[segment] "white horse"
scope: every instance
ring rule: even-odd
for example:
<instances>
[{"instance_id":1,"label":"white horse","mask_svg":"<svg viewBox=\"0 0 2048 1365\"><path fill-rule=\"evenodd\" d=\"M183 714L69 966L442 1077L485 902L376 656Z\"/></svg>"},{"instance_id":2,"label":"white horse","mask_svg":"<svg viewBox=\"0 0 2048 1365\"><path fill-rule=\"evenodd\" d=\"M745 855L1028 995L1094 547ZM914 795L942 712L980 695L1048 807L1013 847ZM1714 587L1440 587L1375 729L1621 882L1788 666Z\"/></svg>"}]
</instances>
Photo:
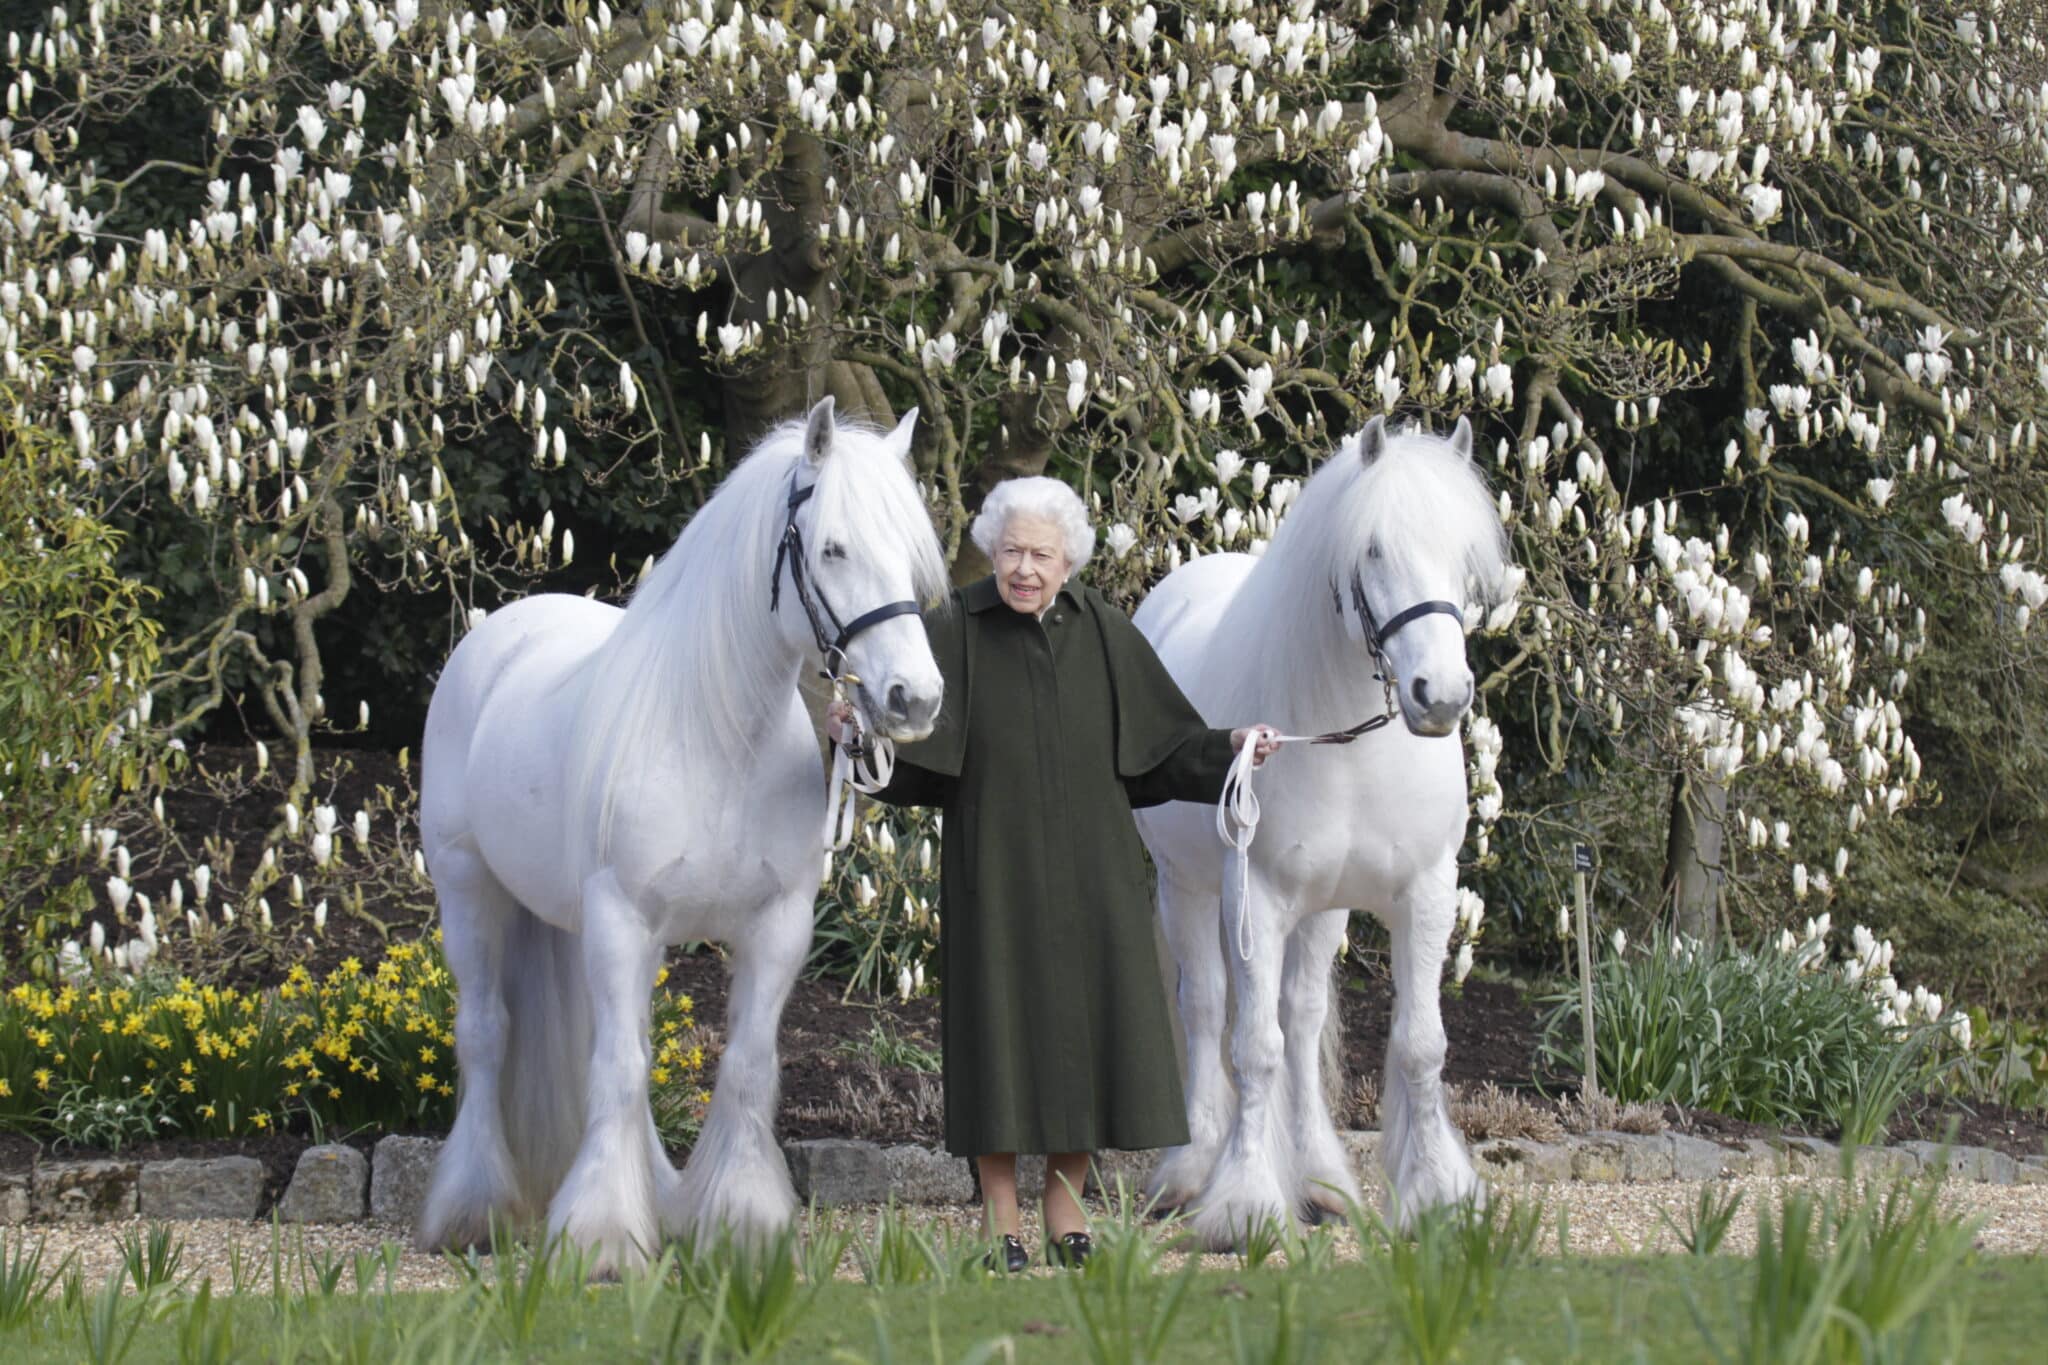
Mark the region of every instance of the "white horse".
<instances>
[{"instance_id":1,"label":"white horse","mask_svg":"<svg viewBox=\"0 0 2048 1365\"><path fill-rule=\"evenodd\" d=\"M888 435L836 424L830 399L771 434L731 473L621 610L573 595L538 595L494 613L458 644L432 696L422 756L421 834L440 905L446 955L460 990L455 1034L461 1101L416 1233L422 1246L465 1246L487 1239L493 1217L523 1223L546 1209L548 1229L593 1252L598 1275L642 1264L663 1236L761 1236L787 1225L797 1202L773 1129L779 1018L810 943L827 801L816 732L797 690L800 671L820 664L845 675L863 723L895 740L929 734L943 687L916 610L945 586L943 557L907 461L915 412ZM649 1107L650 995L665 946L697 939L730 945L732 979L726 1037L707 1120L681 1174L663 1156Z\"/></svg>"},{"instance_id":2,"label":"white horse","mask_svg":"<svg viewBox=\"0 0 2048 1365\"><path fill-rule=\"evenodd\" d=\"M1181 802L1139 812L1140 828L1159 868L1159 910L1177 967L1191 1143L1164 1156L1147 1191L1163 1205L1189 1208L1195 1233L1212 1247L1227 1247L1269 1218L1291 1220L1297 1211L1341 1210L1360 1194L1324 1098L1319 1040L1334 1004L1333 966L1352 907L1379 914L1391 936L1396 995L1381 1106L1383 1158L1393 1213L1403 1224L1422 1208L1485 1195L1445 1106L1439 980L1454 919L1457 855L1467 821L1466 772L1457 726L1475 696L1458 609L1474 581L1491 593L1503 575L1505 547L1497 510L1471 460L1471 427L1462 419L1449 440L1417 432L1390 433L1377 417L1310 478L1263 556L1207 554L1161 581L1134 617L1186 693L1207 717L1260 716L1303 737L1345 730L1398 708L1405 725L1373 729L1345 745L1287 744L1263 766L1256 786L1263 813L1247 866L1218 836L1214 810ZM1227 1007L1235 1005L1227 1066L1223 1051Z\"/></svg>"}]
</instances>

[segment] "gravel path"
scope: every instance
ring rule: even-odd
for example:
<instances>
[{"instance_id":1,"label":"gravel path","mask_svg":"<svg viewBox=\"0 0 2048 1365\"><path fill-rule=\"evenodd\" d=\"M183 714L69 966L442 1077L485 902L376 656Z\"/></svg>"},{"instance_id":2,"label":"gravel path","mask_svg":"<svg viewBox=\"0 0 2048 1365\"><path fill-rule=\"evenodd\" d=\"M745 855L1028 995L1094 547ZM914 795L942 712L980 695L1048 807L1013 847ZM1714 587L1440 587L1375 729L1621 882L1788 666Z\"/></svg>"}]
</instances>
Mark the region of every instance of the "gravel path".
<instances>
[{"instance_id":1,"label":"gravel path","mask_svg":"<svg viewBox=\"0 0 2048 1365\"><path fill-rule=\"evenodd\" d=\"M210 1275L218 1292L234 1286L239 1258L241 1289L270 1293L274 1250L289 1292L300 1292L311 1284L321 1264L340 1265L340 1291L353 1291L358 1261L382 1285L382 1253L387 1246L407 1247L407 1227L372 1223L285 1227L274 1240L271 1225L205 1219L171 1225L184 1244L180 1275ZM1499 1191L1497 1197L1510 1200L1540 1199L1544 1209L1543 1251L1555 1251L1560 1212L1566 1216L1573 1255L1610 1255L1677 1251L1682 1248L1662 1215L1682 1227L1701 1187L1685 1181L1644 1184L1564 1184L1541 1189ZM2048 1187L1953 1183L1943 1189L1944 1207L1983 1220L1977 1246L1992 1254L2048 1254ZM147 1228L140 1219L120 1223L74 1226L0 1225L10 1251L26 1239L46 1238L46 1270L75 1250L89 1282L97 1282L122 1262L121 1242ZM1717 1189L1745 1194L1722 1247L1725 1252L1746 1253L1754 1247L1756 1208L1800 1187L1823 1193L1839 1182L1798 1177L1758 1177L1716 1183ZM407 1250L397 1256L394 1281L399 1289L449 1288L459 1283L463 1272L444 1258ZM964 1206L905 1209L907 1215L936 1234L971 1235L978 1223L978 1210ZM824 1216L864 1234L872 1231L880 1210L869 1206L828 1211ZM1337 1231L1339 1258L1358 1255L1356 1236L1347 1228ZM1035 1252L1042 1243L1034 1214L1027 1214L1024 1238ZM859 1274L851 1252L839 1268L842 1279ZM1234 1263L1230 1257L1209 1256L1208 1264L1221 1269ZM1166 1266L1176 1268L1184 1258L1170 1254Z\"/></svg>"}]
</instances>

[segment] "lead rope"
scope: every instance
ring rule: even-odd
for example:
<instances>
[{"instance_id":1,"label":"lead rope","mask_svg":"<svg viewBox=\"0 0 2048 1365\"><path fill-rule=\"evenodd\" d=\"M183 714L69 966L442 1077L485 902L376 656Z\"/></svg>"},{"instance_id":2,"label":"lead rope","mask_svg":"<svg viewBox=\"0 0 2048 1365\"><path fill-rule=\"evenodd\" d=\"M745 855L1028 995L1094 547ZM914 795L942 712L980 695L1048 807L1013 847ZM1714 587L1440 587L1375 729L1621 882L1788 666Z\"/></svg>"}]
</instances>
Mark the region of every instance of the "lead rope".
<instances>
[{"instance_id":1,"label":"lead rope","mask_svg":"<svg viewBox=\"0 0 2048 1365\"><path fill-rule=\"evenodd\" d=\"M1216 826L1219 837L1237 854L1238 919L1235 942L1242 961L1250 962L1254 947L1250 916L1248 874L1250 849L1261 817L1261 806L1253 786L1259 735L1254 732L1238 750L1229 769L1216 810ZM1267 731L1266 738L1278 744L1323 742L1326 737L1277 734Z\"/></svg>"},{"instance_id":2,"label":"lead rope","mask_svg":"<svg viewBox=\"0 0 2048 1365\"><path fill-rule=\"evenodd\" d=\"M855 793L872 795L887 786L893 774L895 743L884 735L864 736L856 713L849 723L852 743L835 742L828 786L828 808L823 834L824 849L821 885L831 880L834 854L849 847L854 833L857 801ZM834 680L833 702L844 701L843 684L859 680L851 674Z\"/></svg>"},{"instance_id":3,"label":"lead rope","mask_svg":"<svg viewBox=\"0 0 2048 1365\"><path fill-rule=\"evenodd\" d=\"M1237 855L1238 919L1235 942L1242 961L1250 962L1254 949L1249 900L1249 853L1262 814L1253 784L1258 736L1255 732L1235 754L1217 804L1216 825L1218 835ZM1344 745L1387 724L1397 715L1391 669L1381 664L1385 712L1347 729L1316 735L1286 735L1264 729L1265 738L1276 744Z\"/></svg>"}]
</instances>

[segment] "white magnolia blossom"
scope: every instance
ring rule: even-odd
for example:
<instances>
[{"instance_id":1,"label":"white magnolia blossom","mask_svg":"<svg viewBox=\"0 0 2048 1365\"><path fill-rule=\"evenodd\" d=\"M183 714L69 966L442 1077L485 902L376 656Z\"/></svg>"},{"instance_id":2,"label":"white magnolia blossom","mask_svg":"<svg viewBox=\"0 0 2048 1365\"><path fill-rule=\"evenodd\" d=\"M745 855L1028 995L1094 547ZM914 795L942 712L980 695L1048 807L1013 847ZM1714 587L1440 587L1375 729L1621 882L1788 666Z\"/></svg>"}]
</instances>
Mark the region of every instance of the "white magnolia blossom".
<instances>
[{"instance_id":1,"label":"white magnolia blossom","mask_svg":"<svg viewBox=\"0 0 2048 1365\"><path fill-rule=\"evenodd\" d=\"M1935 527L1954 573L1991 593L2016 641L2048 594L2023 532L2048 387L2048 295L2010 285L2048 272L2048 114L2039 13L2004 1L1886 11L1866 0L1674 0L1425 30L1409 12L1260 0L1186 13L1128 0L968 11L952 0L775 10L686 0L647 12L599 4L575 23L390 0L291 8L169 0L143 9L95 6L15 37L0 132L0 384L24 421L69 442L84 496L135 509L179 541L237 546L211 597L217 638L290 639L338 605L330 548L364 589L453 592L468 624L476 583L511 583L573 560L573 537L479 520L471 490L444 484L440 454L493 428L518 433L540 479L582 478L625 441L691 464L670 381L633 336L582 334L549 275L564 208L594 223L637 308L696 340L692 363L752 381L827 359L906 406L925 387L944 495L955 502L989 426L1036 422L1032 445L1099 472L1111 572L1129 593L1200 553L1265 548L1318 455L1378 411L1445 429L1470 410L1517 562L1509 584L1471 584L1473 615L1575 735L1728 787L1743 830L1772 832L1743 872L1810 899L1840 893L1833 850L1912 807L1921 759L1896 710L1941 630L1916 598L1921 580L1872 559L1853 518L1915 515ZM120 191L93 139L69 137L193 71L218 84L192 164L226 168L152 198ZM1683 280L1759 315L1741 335L1643 332ZM1476 848L1505 813L1504 744L1468 725ZM1692 490L1645 455L1680 404L1710 470ZM1278 279L1338 250L1360 277L1329 310ZM280 683L267 695L294 728L286 760L307 778L313 700ZM163 666L305 677L309 659L209 662L202 647ZM1893 261L1940 263L1945 297L1910 295ZM306 81L297 34L319 44L320 78ZM1740 387L1739 417L1693 402Z\"/></svg>"}]
</instances>

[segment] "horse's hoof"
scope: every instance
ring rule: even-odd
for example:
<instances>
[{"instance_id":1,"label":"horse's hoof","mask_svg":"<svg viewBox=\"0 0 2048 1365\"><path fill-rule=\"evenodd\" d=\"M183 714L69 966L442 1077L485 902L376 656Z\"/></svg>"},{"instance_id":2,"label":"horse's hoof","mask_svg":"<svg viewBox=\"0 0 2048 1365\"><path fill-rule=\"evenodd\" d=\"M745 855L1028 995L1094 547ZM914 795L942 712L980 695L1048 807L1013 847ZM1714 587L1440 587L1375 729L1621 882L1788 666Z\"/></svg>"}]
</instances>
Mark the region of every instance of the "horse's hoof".
<instances>
[{"instance_id":1,"label":"horse's hoof","mask_svg":"<svg viewBox=\"0 0 2048 1365\"><path fill-rule=\"evenodd\" d=\"M1300 1210L1304 1220L1312 1224L1341 1223L1349 1219L1352 1211L1361 1202L1355 1186L1330 1181L1310 1180L1301 1196Z\"/></svg>"},{"instance_id":2,"label":"horse's hoof","mask_svg":"<svg viewBox=\"0 0 2048 1365\"><path fill-rule=\"evenodd\" d=\"M1203 1250L1219 1253L1233 1253L1243 1248L1257 1229L1271 1222L1289 1231L1297 1227L1292 1212L1281 1202L1252 1199L1233 1202L1222 1206L1210 1205L1195 1212L1190 1223L1190 1231Z\"/></svg>"}]
</instances>

